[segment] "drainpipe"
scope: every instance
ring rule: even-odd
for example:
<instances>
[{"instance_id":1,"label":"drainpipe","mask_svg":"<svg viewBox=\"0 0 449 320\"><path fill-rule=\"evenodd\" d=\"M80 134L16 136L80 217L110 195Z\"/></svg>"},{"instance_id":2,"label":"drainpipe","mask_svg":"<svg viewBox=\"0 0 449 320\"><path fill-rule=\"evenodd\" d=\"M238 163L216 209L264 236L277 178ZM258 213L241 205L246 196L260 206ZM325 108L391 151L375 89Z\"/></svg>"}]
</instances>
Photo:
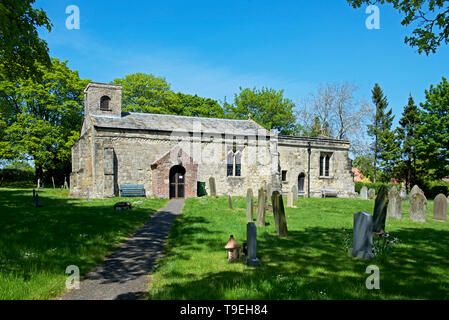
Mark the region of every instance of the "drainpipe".
<instances>
[{"instance_id":1,"label":"drainpipe","mask_svg":"<svg viewBox=\"0 0 449 320\"><path fill-rule=\"evenodd\" d=\"M310 173L311 165L310 167L311 151L311 144L309 141L308 146L308 198L310 198Z\"/></svg>"}]
</instances>

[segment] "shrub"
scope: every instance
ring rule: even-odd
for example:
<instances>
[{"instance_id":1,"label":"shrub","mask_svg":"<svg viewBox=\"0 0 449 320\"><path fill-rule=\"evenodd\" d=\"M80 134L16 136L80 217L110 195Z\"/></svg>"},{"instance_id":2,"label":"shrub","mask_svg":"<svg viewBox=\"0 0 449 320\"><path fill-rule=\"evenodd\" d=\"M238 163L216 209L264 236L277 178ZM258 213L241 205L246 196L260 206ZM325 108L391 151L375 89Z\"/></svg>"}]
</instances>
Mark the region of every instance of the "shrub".
<instances>
[{"instance_id":1,"label":"shrub","mask_svg":"<svg viewBox=\"0 0 449 320\"><path fill-rule=\"evenodd\" d=\"M400 185L391 184L379 183L371 183L355 182L355 191L359 193L363 186L365 186L369 189L373 188L376 192L376 195L381 187L382 186L387 186L388 190L395 186L399 189L400 187Z\"/></svg>"},{"instance_id":2,"label":"shrub","mask_svg":"<svg viewBox=\"0 0 449 320\"><path fill-rule=\"evenodd\" d=\"M423 190L427 199L433 199L439 194L443 194L448 197L449 193L449 183L441 181L437 181L439 182L428 182L423 185Z\"/></svg>"}]
</instances>

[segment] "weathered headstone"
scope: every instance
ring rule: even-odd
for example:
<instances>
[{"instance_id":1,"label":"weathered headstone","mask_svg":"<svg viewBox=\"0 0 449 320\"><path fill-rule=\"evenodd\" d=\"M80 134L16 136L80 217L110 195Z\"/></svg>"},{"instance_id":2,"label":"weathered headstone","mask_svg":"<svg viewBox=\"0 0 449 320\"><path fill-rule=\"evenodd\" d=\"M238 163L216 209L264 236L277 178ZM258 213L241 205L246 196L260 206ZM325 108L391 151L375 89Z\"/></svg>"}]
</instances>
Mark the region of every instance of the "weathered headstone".
<instances>
[{"instance_id":1,"label":"weathered headstone","mask_svg":"<svg viewBox=\"0 0 449 320\"><path fill-rule=\"evenodd\" d=\"M360 194L361 199L364 200L368 200L368 188L365 186L364 185L361 189Z\"/></svg>"},{"instance_id":2,"label":"weathered headstone","mask_svg":"<svg viewBox=\"0 0 449 320\"><path fill-rule=\"evenodd\" d=\"M373 219L373 216L365 212L360 212L354 215L353 238L353 248L349 249L352 256L363 259L369 259L374 257L372 250Z\"/></svg>"},{"instance_id":3,"label":"weathered headstone","mask_svg":"<svg viewBox=\"0 0 449 320\"><path fill-rule=\"evenodd\" d=\"M293 202L298 202L299 198L298 200L298 189L296 185L293 185L292 190L293 198Z\"/></svg>"},{"instance_id":4,"label":"weathered headstone","mask_svg":"<svg viewBox=\"0 0 449 320\"><path fill-rule=\"evenodd\" d=\"M282 237L286 237L288 236L288 232L285 214L285 212L282 195L278 191L274 191L272 197L273 211L277 235Z\"/></svg>"},{"instance_id":5,"label":"weathered headstone","mask_svg":"<svg viewBox=\"0 0 449 320\"><path fill-rule=\"evenodd\" d=\"M257 257L257 230L256 225L252 222L251 222L247 224L247 244L248 248L247 261L247 265L250 266L259 266L260 264L259 260Z\"/></svg>"},{"instance_id":6,"label":"weathered headstone","mask_svg":"<svg viewBox=\"0 0 449 320\"><path fill-rule=\"evenodd\" d=\"M397 190L395 186L393 186L388 194L389 204L388 202L387 217L390 219L401 220L402 218L402 199Z\"/></svg>"},{"instance_id":7,"label":"weathered headstone","mask_svg":"<svg viewBox=\"0 0 449 320\"><path fill-rule=\"evenodd\" d=\"M214 177L210 177L209 180L210 195L215 198L216 196L216 188L215 179Z\"/></svg>"},{"instance_id":8,"label":"weathered headstone","mask_svg":"<svg viewBox=\"0 0 449 320\"><path fill-rule=\"evenodd\" d=\"M257 203L258 212L257 225L260 227L265 227L265 204L264 193L265 193L263 188L260 188L258 191L258 205Z\"/></svg>"},{"instance_id":9,"label":"weathered headstone","mask_svg":"<svg viewBox=\"0 0 449 320\"><path fill-rule=\"evenodd\" d=\"M374 199L376 197L376 193L375 189L369 189L368 192L368 198L370 199Z\"/></svg>"},{"instance_id":10,"label":"weathered headstone","mask_svg":"<svg viewBox=\"0 0 449 320\"><path fill-rule=\"evenodd\" d=\"M288 208L292 208L293 206L293 193L290 191L289 190L287 197L287 206Z\"/></svg>"},{"instance_id":11,"label":"weathered headstone","mask_svg":"<svg viewBox=\"0 0 449 320\"><path fill-rule=\"evenodd\" d=\"M229 207L230 209L234 209L233 206L233 200L231 195L229 193L228 195Z\"/></svg>"},{"instance_id":12,"label":"weathered headstone","mask_svg":"<svg viewBox=\"0 0 449 320\"><path fill-rule=\"evenodd\" d=\"M446 196L442 194L439 194L434 200L434 219L436 220L443 221L447 221L447 211L448 205Z\"/></svg>"},{"instance_id":13,"label":"weathered headstone","mask_svg":"<svg viewBox=\"0 0 449 320\"><path fill-rule=\"evenodd\" d=\"M427 220L427 200L424 194L419 192L416 192L410 196L410 209L409 207L410 220L416 222L421 222L425 223Z\"/></svg>"},{"instance_id":14,"label":"weathered headstone","mask_svg":"<svg viewBox=\"0 0 449 320\"><path fill-rule=\"evenodd\" d=\"M373 218L373 232L377 232L376 233L385 231L385 225L387 214L387 210L389 201L388 196L388 190L386 186L381 186L381 187L375 201L374 211Z\"/></svg>"},{"instance_id":15,"label":"weathered headstone","mask_svg":"<svg viewBox=\"0 0 449 320\"><path fill-rule=\"evenodd\" d=\"M247 221L249 222L253 222L254 216L253 196L253 194L252 189L248 189L247 193L246 204L246 211Z\"/></svg>"},{"instance_id":16,"label":"weathered headstone","mask_svg":"<svg viewBox=\"0 0 449 320\"><path fill-rule=\"evenodd\" d=\"M402 201L406 201L408 200L407 195L407 190L404 188L402 188L400 192L400 196L402 200Z\"/></svg>"},{"instance_id":17,"label":"weathered headstone","mask_svg":"<svg viewBox=\"0 0 449 320\"><path fill-rule=\"evenodd\" d=\"M414 194L419 193L423 194L424 196L424 193L416 184L412 189L409 194L409 198L411 199Z\"/></svg>"}]
</instances>

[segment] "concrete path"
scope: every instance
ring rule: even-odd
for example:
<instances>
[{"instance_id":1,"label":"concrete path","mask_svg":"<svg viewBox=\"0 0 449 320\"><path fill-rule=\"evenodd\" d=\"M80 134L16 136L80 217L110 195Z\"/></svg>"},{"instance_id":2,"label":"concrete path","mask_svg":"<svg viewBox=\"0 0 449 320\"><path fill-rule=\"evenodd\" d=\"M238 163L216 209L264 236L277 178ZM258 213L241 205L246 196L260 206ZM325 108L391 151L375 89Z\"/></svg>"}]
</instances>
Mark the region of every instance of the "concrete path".
<instances>
[{"instance_id":1,"label":"concrete path","mask_svg":"<svg viewBox=\"0 0 449 320\"><path fill-rule=\"evenodd\" d=\"M181 214L184 204L184 200L171 200L166 207L155 213L146 225L123 243L114 253L107 257L104 263L96 268L81 281L79 290L72 290L58 299L62 300L131 300L144 299L148 292L148 275L151 271L157 259L162 256L162 250L164 246L173 222L176 217Z\"/></svg>"}]
</instances>

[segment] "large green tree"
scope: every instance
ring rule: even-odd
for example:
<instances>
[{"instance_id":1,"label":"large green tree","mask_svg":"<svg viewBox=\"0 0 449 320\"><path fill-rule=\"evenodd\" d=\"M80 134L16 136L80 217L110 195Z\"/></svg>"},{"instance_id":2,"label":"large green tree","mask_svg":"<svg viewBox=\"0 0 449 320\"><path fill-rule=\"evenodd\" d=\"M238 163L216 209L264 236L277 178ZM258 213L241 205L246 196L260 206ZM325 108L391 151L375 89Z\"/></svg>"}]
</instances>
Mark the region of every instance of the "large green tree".
<instances>
[{"instance_id":1,"label":"large green tree","mask_svg":"<svg viewBox=\"0 0 449 320\"><path fill-rule=\"evenodd\" d=\"M73 144L79 137L83 116L82 108L84 99L83 90L89 81L80 79L78 72L70 70L66 62L62 62L57 59L52 59L52 67L48 68L40 64L36 65L37 70L43 75L39 82L30 78L17 81L12 81L4 77L0 77L0 115L5 128L1 129L2 125L0 121L0 130L3 134L0 138L0 158L15 160L34 160L37 178L43 178L44 170L57 171L66 174L71 172L71 148Z\"/></svg>"},{"instance_id":2,"label":"large green tree","mask_svg":"<svg viewBox=\"0 0 449 320\"><path fill-rule=\"evenodd\" d=\"M420 120L417 129L418 138L416 142L418 158L423 160L425 169L429 171L429 176L433 176L436 180L449 175L449 83L445 77L437 86L431 85L429 90L425 91L426 101L420 104L421 109L420 116Z\"/></svg>"},{"instance_id":3,"label":"large green tree","mask_svg":"<svg viewBox=\"0 0 449 320\"><path fill-rule=\"evenodd\" d=\"M405 36L405 43L413 47L417 47L420 54L424 52L428 55L430 53L435 53L438 47L443 43L447 44L449 41L449 1L445 0L347 0L347 2L355 8L359 8L363 5L383 4L387 3L392 4L397 11L404 15L402 22L405 27L415 23L417 26L412 33L412 36Z\"/></svg>"},{"instance_id":4,"label":"large green tree","mask_svg":"<svg viewBox=\"0 0 449 320\"><path fill-rule=\"evenodd\" d=\"M234 105L227 105L225 112L226 112L228 117L236 119L247 119L251 115L252 119L268 130L276 129L282 135L298 134L298 128L294 111L295 104L289 99L285 98L283 89L279 91L269 88L263 88L260 90L255 88L251 89L247 88L244 89L240 87L240 92L234 96Z\"/></svg>"},{"instance_id":5,"label":"large green tree","mask_svg":"<svg viewBox=\"0 0 449 320\"><path fill-rule=\"evenodd\" d=\"M185 94L181 93L176 93L179 100L177 110L179 115L198 117L221 118L225 118L224 110L217 101L209 98L203 98L196 95Z\"/></svg>"},{"instance_id":6,"label":"large green tree","mask_svg":"<svg viewBox=\"0 0 449 320\"><path fill-rule=\"evenodd\" d=\"M41 9L35 9L32 5L36 0L0 0L0 63L3 75L11 80L16 80L22 78L41 76L35 62L38 62L44 66L51 67L51 62L48 53L47 43L38 37L38 28L42 27L51 32L51 23L45 12Z\"/></svg>"}]
</instances>

